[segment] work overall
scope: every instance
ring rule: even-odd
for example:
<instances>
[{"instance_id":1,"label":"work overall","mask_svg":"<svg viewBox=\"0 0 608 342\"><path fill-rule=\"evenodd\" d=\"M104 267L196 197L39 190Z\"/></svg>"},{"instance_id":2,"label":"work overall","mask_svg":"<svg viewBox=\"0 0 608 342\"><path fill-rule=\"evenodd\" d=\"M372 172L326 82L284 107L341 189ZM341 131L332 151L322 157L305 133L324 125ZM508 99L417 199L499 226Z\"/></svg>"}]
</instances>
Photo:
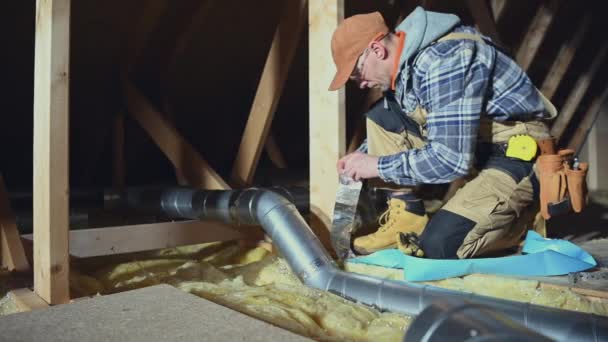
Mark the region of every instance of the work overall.
<instances>
[{"instance_id":1,"label":"work overall","mask_svg":"<svg viewBox=\"0 0 608 342\"><path fill-rule=\"evenodd\" d=\"M479 172L477 176L467 183L434 215L420 236L421 245L427 257L434 258L468 258L516 246L528 227L534 212L527 209L534 203L538 194L538 183L534 168L534 160L526 161L505 157L504 145L512 135L527 134L539 141L550 137L548 126L542 121L523 122L519 121L500 122L489 119L482 113L479 130L475 168ZM414 148L422 148L425 144L426 111L419 106L412 112L404 113L394 97L388 96L383 101L379 101L367 114L367 125L368 154L378 156L395 154ZM454 39L469 39L483 41L479 36L463 33L452 33L442 37L439 41ZM555 107L539 93L552 117L556 115Z\"/></svg>"}]
</instances>

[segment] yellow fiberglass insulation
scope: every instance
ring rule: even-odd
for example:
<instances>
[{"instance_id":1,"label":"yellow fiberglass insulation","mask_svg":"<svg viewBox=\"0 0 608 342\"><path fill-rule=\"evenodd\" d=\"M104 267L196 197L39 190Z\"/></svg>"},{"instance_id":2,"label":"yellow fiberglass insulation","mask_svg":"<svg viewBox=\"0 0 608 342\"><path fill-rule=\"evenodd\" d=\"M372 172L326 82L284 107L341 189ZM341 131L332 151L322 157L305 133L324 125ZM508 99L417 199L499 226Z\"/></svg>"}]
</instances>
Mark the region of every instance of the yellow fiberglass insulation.
<instances>
[{"instance_id":1,"label":"yellow fiberglass insulation","mask_svg":"<svg viewBox=\"0 0 608 342\"><path fill-rule=\"evenodd\" d=\"M344 340L359 341L400 341L410 321L409 317L394 313L381 313L369 307L351 302L330 293L306 287L298 280L284 260L262 248L246 248L236 243L213 243L169 249L138 255L127 262L113 260L111 256L97 263L107 265L99 270L84 263L73 268L70 284L73 292L88 295L113 293L161 283L168 283L182 290L213 301L305 336L324 341ZM466 277L450 279L429 283L438 286L463 291L561 308L608 315L608 301L592 301L571 291L541 288L538 282L488 276L471 275ZM403 271L359 264L346 264L346 270L386 278L401 279Z\"/></svg>"},{"instance_id":2,"label":"yellow fiberglass insulation","mask_svg":"<svg viewBox=\"0 0 608 342\"><path fill-rule=\"evenodd\" d=\"M303 335L326 341L339 340L368 341L376 340L391 341L400 341L410 320L407 316L391 313L381 313L371 308L351 302L332 294L304 286L294 275L283 259L269 253L264 248L256 248L246 251L229 246L219 252L201 259L176 258L168 259L150 259L118 264L95 272L95 277L103 287L105 293L117 292L160 283L167 283L186 291Z\"/></svg>"}]
</instances>

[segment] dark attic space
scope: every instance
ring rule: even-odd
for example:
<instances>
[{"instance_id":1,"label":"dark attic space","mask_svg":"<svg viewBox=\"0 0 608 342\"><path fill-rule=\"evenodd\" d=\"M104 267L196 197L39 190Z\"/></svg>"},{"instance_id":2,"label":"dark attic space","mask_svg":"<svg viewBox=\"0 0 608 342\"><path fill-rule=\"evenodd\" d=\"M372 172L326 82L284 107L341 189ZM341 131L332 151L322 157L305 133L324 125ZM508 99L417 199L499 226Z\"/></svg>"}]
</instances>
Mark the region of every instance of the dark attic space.
<instances>
[{"instance_id":1,"label":"dark attic space","mask_svg":"<svg viewBox=\"0 0 608 342\"><path fill-rule=\"evenodd\" d=\"M0 2L3 76L0 146L0 341L173 341L196 340L307 341L608 341L608 157L601 151L608 142L608 42L602 1L516 0L262 0L258 1L212 0L25 0Z\"/></svg>"}]
</instances>

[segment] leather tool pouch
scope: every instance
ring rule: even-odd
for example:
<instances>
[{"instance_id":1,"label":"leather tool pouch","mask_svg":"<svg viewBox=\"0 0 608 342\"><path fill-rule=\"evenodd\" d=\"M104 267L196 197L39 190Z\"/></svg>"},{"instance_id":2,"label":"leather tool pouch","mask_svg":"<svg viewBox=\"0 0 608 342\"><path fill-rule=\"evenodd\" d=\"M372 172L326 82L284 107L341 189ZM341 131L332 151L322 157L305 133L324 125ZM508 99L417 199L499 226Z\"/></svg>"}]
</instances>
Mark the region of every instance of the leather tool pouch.
<instances>
[{"instance_id":1,"label":"leather tool pouch","mask_svg":"<svg viewBox=\"0 0 608 342\"><path fill-rule=\"evenodd\" d=\"M556 154L541 154L537 159L537 166L539 174L540 192L540 201L541 213L545 219L573 211L577 213L581 212L585 206L587 198L586 175L588 168L588 163L575 164L573 159L574 151L570 149L565 150L561 150Z\"/></svg>"}]
</instances>

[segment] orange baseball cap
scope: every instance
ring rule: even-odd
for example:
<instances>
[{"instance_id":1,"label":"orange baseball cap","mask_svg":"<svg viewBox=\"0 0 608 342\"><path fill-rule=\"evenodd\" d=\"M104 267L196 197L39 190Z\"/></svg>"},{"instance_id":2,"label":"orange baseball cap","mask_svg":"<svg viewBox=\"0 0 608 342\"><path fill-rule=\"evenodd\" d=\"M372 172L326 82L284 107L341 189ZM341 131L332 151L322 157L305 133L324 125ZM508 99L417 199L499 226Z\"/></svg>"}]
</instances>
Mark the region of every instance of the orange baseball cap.
<instances>
[{"instance_id":1,"label":"orange baseball cap","mask_svg":"<svg viewBox=\"0 0 608 342\"><path fill-rule=\"evenodd\" d=\"M337 68L337 71L329 87L330 91L336 90L342 87L348 81L349 77L353 71L358 58L362 54L369 43L381 34L385 34L389 32L382 16L379 12L355 15L345 19L338 27L333 34L331 44L332 56Z\"/></svg>"}]
</instances>

